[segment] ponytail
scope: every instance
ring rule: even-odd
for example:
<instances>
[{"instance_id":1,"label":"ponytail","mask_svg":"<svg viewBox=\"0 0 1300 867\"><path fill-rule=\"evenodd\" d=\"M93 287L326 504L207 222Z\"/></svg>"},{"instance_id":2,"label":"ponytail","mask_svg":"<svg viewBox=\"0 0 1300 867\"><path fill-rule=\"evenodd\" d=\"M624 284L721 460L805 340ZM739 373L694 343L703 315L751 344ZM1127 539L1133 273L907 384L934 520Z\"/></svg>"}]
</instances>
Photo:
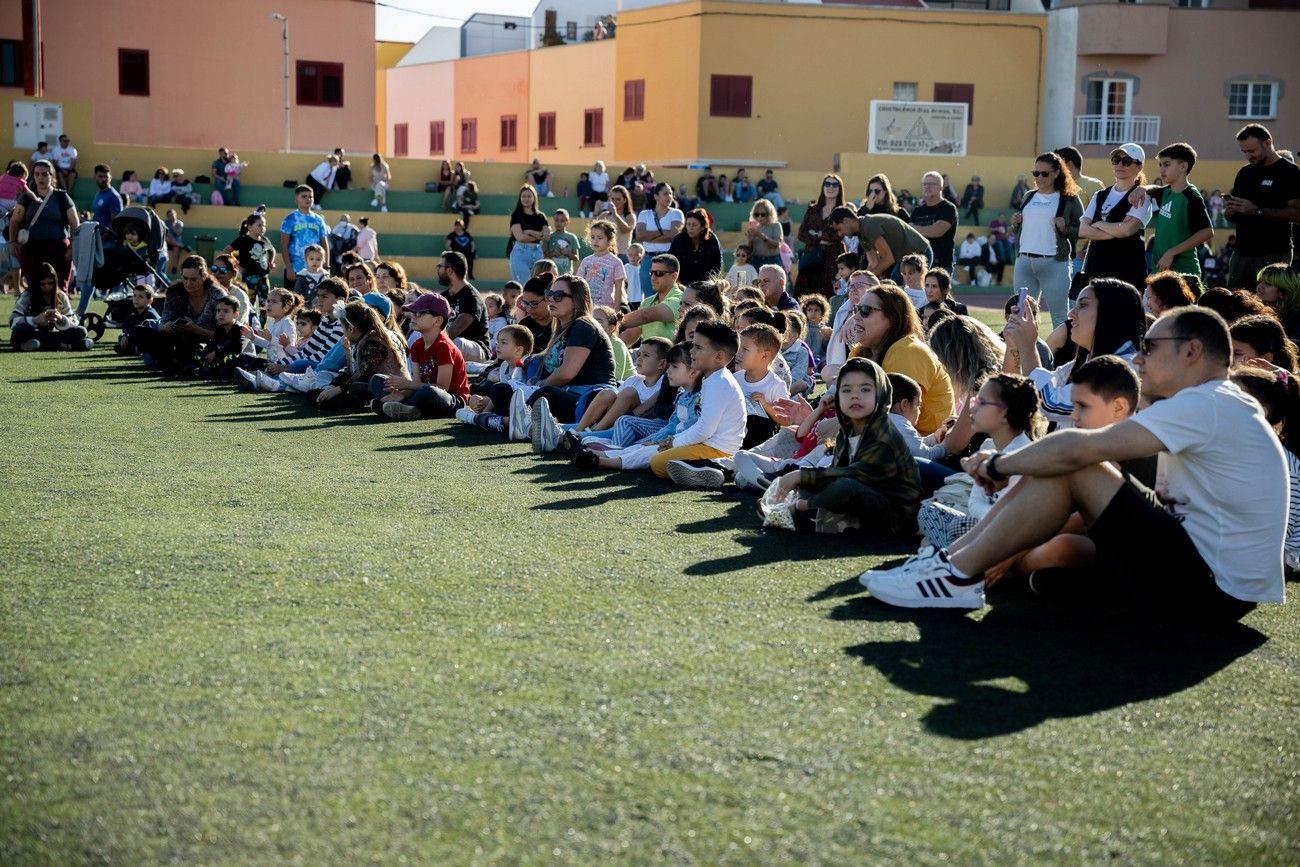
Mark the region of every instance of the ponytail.
<instances>
[{"instance_id":1,"label":"ponytail","mask_svg":"<svg viewBox=\"0 0 1300 867\"><path fill-rule=\"evenodd\" d=\"M1282 425L1278 435L1282 445L1294 456L1300 459L1300 383L1294 375L1278 368L1267 370L1251 367L1239 367L1232 372L1230 379L1258 401L1264 409L1266 419L1271 426Z\"/></svg>"},{"instance_id":2,"label":"ponytail","mask_svg":"<svg viewBox=\"0 0 1300 867\"><path fill-rule=\"evenodd\" d=\"M1046 422L1039 410L1040 404L1038 390L1031 380L1022 376L1004 373L994 376L989 380L996 388L1006 407L1005 411L1008 425L1014 430L1026 433L1030 439L1039 439L1045 432Z\"/></svg>"}]
</instances>

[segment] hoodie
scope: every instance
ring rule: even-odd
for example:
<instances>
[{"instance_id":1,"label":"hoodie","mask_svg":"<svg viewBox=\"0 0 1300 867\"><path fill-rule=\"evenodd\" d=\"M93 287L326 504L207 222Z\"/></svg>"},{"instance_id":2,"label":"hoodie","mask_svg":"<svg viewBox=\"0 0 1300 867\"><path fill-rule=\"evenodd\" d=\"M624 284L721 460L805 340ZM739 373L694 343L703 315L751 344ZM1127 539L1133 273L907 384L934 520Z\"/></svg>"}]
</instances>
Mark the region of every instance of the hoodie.
<instances>
[{"instance_id":1,"label":"hoodie","mask_svg":"<svg viewBox=\"0 0 1300 867\"><path fill-rule=\"evenodd\" d=\"M841 368L837 382L849 373L866 373L875 383L876 404L854 449L850 448L849 420L842 414L837 386L835 409L842 425L836 441L832 466L824 468L805 468L800 471L799 488L815 494L808 499L813 506L839 512L851 511L840 497L826 498L817 496L838 480L849 479L887 498L893 506L889 514L888 529L891 534L914 532L916 515L923 495L919 472L905 440L891 420L892 392L887 376L879 365L867 359L851 358Z\"/></svg>"}]
</instances>

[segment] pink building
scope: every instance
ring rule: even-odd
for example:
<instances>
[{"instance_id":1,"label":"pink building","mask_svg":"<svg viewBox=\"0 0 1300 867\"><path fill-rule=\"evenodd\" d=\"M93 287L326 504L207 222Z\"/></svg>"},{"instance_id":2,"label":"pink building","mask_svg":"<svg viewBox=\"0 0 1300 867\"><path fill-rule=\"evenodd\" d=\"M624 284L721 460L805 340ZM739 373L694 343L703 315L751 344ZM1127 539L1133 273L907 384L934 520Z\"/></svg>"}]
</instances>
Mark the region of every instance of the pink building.
<instances>
[{"instance_id":1,"label":"pink building","mask_svg":"<svg viewBox=\"0 0 1300 867\"><path fill-rule=\"evenodd\" d=\"M11 95L32 94L30 57L39 48L44 78L41 98L51 101L82 99L93 102L95 135L99 141L211 148L226 144L249 151L273 151L285 148L283 23L271 17L273 11L285 16L288 25L291 149L318 152L339 146L367 153L375 148L376 78L374 7L366 3L330 3L327 12L318 0L229 0L219 5L158 0L39 0L39 46L30 38L30 4L24 0L1 0L0 25L0 88Z\"/></svg>"},{"instance_id":2,"label":"pink building","mask_svg":"<svg viewBox=\"0 0 1300 867\"><path fill-rule=\"evenodd\" d=\"M1203 160L1240 160L1235 134L1245 124L1258 121L1270 129L1279 148L1300 146L1300 106L1289 85L1300 80L1300 9L1297 4L1268 0L1147 0L1139 5L1111 0L1055 0L1049 16L1048 59L1044 82L1042 145L1048 148L1074 142L1088 158L1103 155L1118 144L1132 140L1147 147L1153 157L1152 147L1180 140L1193 143Z\"/></svg>"}]
</instances>

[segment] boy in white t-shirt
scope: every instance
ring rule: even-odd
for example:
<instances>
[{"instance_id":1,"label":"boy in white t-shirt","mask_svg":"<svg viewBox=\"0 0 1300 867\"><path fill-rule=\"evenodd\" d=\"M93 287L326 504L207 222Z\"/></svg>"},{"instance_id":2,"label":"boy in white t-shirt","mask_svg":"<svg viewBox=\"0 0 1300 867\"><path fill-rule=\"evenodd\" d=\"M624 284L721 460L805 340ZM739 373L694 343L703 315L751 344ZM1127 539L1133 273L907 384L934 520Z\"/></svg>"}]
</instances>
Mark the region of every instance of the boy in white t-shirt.
<instances>
[{"instance_id":1,"label":"boy in white t-shirt","mask_svg":"<svg viewBox=\"0 0 1300 867\"><path fill-rule=\"evenodd\" d=\"M773 362L780 354L783 337L773 326L762 324L748 325L739 335L739 348L735 360L737 380L746 400L746 432L743 448L750 448L767 440L776 433L778 426L772 419L769 410L774 402L791 396L787 384L772 368Z\"/></svg>"},{"instance_id":2,"label":"boy in white t-shirt","mask_svg":"<svg viewBox=\"0 0 1300 867\"><path fill-rule=\"evenodd\" d=\"M629 245L626 255L628 259L628 265L625 269L625 286L626 302L630 309L637 309L644 298L644 292L641 280L641 265L645 255L645 247L636 241Z\"/></svg>"},{"instance_id":3,"label":"boy in white t-shirt","mask_svg":"<svg viewBox=\"0 0 1300 867\"><path fill-rule=\"evenodd\" d=\"M578 433L607 430L613 427L618 419L629 414L644 416L653 411L668 365L668 356L671 349L671 341L661 337L649 337L641 341L635 364L636 373L625 381L617 391L601 390L589 403L581 419L575 425L561 425L566 429Z\"/></svg>"}]
</instances>

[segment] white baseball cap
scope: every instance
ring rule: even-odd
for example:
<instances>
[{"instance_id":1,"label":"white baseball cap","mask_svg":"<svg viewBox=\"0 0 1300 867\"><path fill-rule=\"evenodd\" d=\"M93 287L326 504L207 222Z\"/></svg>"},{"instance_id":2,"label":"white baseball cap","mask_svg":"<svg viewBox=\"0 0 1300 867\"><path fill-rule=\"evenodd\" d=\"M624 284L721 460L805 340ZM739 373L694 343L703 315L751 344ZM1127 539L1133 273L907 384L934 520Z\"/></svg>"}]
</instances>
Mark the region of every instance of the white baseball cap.
<instances>
[{"instance_id":1,"label":"white baseball cap","mask_svg":"<svg viewBox=\"0 0 1300 867\"><path fill-rule=\"evenodd\" d=\"M1121 153L1139 162L1145 162L1146 157L1144 149L1136 143L1125 143L1116 148L1111 154L1112 158L1115 154Z\"/></svg>"}]
</instances>

